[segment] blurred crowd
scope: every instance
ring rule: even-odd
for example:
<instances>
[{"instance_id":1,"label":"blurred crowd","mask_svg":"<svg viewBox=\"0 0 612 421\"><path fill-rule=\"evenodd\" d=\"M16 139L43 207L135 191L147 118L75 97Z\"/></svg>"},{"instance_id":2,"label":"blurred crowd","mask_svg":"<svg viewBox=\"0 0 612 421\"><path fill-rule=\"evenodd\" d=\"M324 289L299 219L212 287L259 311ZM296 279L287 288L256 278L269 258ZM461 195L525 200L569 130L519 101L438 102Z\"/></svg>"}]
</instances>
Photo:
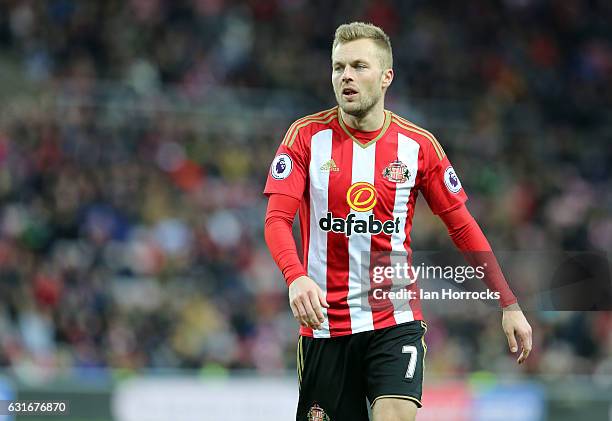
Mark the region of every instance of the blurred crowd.
<instances>
[{"instance_id":1,"label":"blurred crowd","mask_svg":"<svg viewBox=\"0 0 612 421\"><path fill-rule=\"evenodd\" d=\"M264 186L269 163L291 120L333 105L329 72L330 45L336 25L351 20L370 21L384 27L393 42L396 77L388 95L387 107L433 131L448 153L470 197L468 206L497 250L612 250L612 107L612 5L606 1L483 0L466 2L389 1L213 0L0 1L0 59L14 62L28 96L0 94L0 366L39 377L61 370L114 367L131 370L174 367L222 373L230 369L254 369L267 373L294 367L297 326L288 309L285 285L263 242ZM521 371L534 374L591 374L612 377L612 314L603 312L528 313L535 332L535 351ZM430 318L428 370L445 376L479 371L513 371L498 318L469 315ZM429 250L453 248L442 224L419 202L413 233L413 248ZM256 118L263 100L266 114ZM214 102L223 91L223 107Z\"/></svg>"}]
</instances>

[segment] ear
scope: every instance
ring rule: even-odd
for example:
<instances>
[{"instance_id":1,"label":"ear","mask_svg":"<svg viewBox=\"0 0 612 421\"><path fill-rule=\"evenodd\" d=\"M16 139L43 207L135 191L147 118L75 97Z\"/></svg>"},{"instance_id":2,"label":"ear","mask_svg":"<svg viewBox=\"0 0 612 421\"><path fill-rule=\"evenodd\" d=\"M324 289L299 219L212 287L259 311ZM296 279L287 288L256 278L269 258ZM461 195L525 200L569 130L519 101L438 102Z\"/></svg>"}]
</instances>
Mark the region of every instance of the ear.
<instances>
[{"instance_id":1,"label":"ear","mask_svg":"<svg viewBox=\"0 0 612 421\"><path fill-rule=\"evenodd\" d=\"M382 76L382 88L385 89L389 87L393 81L394 73L393 69L387 69L383 71Z\"/></svg>"}]
</instances>

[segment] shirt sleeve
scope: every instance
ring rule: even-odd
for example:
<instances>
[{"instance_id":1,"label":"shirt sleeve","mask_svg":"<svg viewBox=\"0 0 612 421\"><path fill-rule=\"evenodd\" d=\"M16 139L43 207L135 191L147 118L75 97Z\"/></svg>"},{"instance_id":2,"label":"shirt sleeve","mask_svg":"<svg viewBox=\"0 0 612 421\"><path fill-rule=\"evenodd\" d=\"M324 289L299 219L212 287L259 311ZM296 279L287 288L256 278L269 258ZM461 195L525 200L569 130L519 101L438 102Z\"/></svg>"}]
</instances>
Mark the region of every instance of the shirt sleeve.
<instances>
[{"instance_id":1,"label":"shirt sleeve","mask_svg":"<svg viewBox=\"0 0 612 421\"><path fill-rule=\"evenodd\" d=\"M299 132L295 134L291 133L292 128L290 128L278 149L270 167L266 184L264 190L265 196L270 196L270 194L277 193L293 197L297 199L301 199L304 193L307 181L309 156L309 149L305 144Z\"/></svg>"},{"instance_id":2,"label":"shirt sleeve","mask_svg":"<svg viewBox=\"0 0 612 421\"><path fill-rule=\"evenodd\" d=\"M485 269L485 275L483 279L486 285L493 290L499 292L500 296L500 305L503 307L516 303L517 299L513 293L506 280L490 245L481 229L464 204L457 208L443 213L439 215L447 227L450 236L457 248L462 251L465 258L474 267L479 266Z\"/></svg>"},{"instance_id":3,"label":"shirt sleeve","mask_svg":"<svg viewBox=\"0 0 612 421\"><path fill-rule=\"evenodd\" d=\"M459 207L467 201L467 196L462 186L458 176L443 150L436 141L437 146L430 144L428 148L424 148L423 155L423 161L425 166L423 179L420 188L432 212L437 215Z\"/></svg>"},{"instance_id":4,"label":"shirt sleeve","mask_svg":"<svg viewBox=\"0 0 612 421\"><path fill-rule=\"evenodd\" d=\"M306 275L304 267L299 259L292 233L292 226L294 218L300 202L295 198L279 194L271 194L269 198L268 206L265 219L265 227L264 231L265 239L271 254L274 260L283 274L288 286L298 277Z\"/></svg>"}]
</instances>

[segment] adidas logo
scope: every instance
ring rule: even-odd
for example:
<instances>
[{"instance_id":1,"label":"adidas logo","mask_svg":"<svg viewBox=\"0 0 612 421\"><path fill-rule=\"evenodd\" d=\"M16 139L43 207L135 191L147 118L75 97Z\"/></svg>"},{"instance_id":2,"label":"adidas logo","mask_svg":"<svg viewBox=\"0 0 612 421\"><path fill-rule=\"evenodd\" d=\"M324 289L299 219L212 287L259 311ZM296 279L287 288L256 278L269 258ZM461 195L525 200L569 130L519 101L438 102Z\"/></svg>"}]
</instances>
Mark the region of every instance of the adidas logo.
<instances>
[{"instance_id":1,"label":"adidas logo","mask_svg":"<svg viewBox=\"0 0 612 421\"><path fill-rule=\"evenodd\" d=\"M338 167L333 159L331 159L326 162L320 167L320 170L325 172L334 171L339 171L339 167Z\"/></svg>"}]
</instances>

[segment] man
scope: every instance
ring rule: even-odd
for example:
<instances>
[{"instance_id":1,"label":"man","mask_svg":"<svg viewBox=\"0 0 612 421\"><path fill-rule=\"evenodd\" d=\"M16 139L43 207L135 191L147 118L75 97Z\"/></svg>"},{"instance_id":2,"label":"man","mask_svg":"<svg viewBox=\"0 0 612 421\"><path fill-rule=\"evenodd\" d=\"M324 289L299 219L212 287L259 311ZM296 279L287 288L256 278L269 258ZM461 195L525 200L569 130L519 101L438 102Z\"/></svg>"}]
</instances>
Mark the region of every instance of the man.
<instances>
[{"instance_id":1,"label":"man","mask_svg":"<svg viewBox=\"0 0 612 421\"><path fill-rule=\"evenodd\" d=\"M421 404L425 326L417 301L411 301L400 309L375 303L368 282L362 282L362 273L371 274L374 253L410 252L410 229L418 190L423 194L433 212L444 221L455 244L463 251L491 251L489 244L464 204L467 197L444 151L433 135L384 108L384 96L394 77L390 40L381 29L373 25L356 22L338 26L332 48L332 83L338 106L297 120L288 130L272 163L264 193L269 196L265 233L267 243L289 286L289 302L294 315L301 325L298 346L298 377L301 388L296 420L364 421L368 419L365 396L371 404L374 421L413 421ZM503 277L499 272L490 274L488 285L499 293L503 310L502 325L513 353L518 350L516 334L523 348L517 362L522 363L531 350L531 329ZM291 233L292 222L299 207L304 263L300 262Z\"/></svg>"}]
</instances>

